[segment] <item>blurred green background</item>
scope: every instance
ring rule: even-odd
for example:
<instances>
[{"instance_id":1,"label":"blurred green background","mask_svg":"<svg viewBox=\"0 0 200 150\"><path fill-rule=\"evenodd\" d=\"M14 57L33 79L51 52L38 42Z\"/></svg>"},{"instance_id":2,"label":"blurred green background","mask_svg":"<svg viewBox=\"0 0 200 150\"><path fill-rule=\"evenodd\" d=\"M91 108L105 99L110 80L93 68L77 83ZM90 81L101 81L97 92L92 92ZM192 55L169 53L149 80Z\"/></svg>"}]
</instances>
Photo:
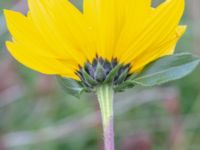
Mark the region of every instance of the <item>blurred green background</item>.
<instances>
[{"instance_id":1,"label":"blurred green background","mask_svg":"<svg viewBox=\"0 0 200 150\"><path fill-rule=\"evenodd\" d=\"M55 77L43 75L30 70L16 62L9 54L6 50L4 42L9 39L9 35L6 29L2 10L6 8L20 11L25 13L27 10L26 0L0 0L0 150L94 150L103 148L102 134L101 131L100 115L98 111L98 104L95 95L84 95L80 100L67 95L60 87L57 82ZM200 150L200 66L193 73L185 78L175 82L167 84L161 87L142 89L138 87L116 95L115 102L115 121L116 145L118 150ZM200 55L200 0L187 1L185 14L182 20L182 24L188 24L188 30L178 44L176 52L192 52L193 54ZM152 5L156 6L162 0L154 0Z\"/></svg>"}]
</instances>

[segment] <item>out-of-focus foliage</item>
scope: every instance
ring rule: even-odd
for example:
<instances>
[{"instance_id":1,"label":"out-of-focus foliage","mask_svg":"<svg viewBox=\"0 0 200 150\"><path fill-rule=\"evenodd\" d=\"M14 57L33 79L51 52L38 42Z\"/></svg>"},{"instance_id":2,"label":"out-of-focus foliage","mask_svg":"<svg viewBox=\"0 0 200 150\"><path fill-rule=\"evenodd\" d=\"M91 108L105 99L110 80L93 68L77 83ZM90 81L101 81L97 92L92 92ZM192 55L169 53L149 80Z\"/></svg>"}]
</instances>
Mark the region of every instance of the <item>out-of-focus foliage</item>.
<instances>
[{"instance_id":1,"label":"out-of-focus foliage","mask_svg":"<svg viewBox=\"0 0 200 150\"><path fill-rule=\"evenodd\" d=\"M15 61L7 52L4 45L4 41L9 38L8 33L5 29L2 13L2 8L18 9L22 9L26 7L25 1L15 0L0 0L0 94L0 150L93 150L102 148L102 141L101 126L99 122L100 118L99 114L95 112L99 109L95 95L84 95L80 100L67 95L58 85L55 77L42 75L26 68ZM132 89L124 93L116 95L116 104L115 108L116 115L115 120L116 140L118 149L131 150L200 150L200 143L200 82L199 78L200 72L200 67L190 75L185 78L172 83L169 83L155 90L147 89L143 92L137 88ZM200 34L198 29L200 20L200 5L199 0L187 1L187 9L181 24L188 24L188 30L177 46L177 52L191 52L200 56ZM159 4L159 0L154 0L154 7ZM165 91L166 86L169 90Z\"/></svg>"}]
</instances>

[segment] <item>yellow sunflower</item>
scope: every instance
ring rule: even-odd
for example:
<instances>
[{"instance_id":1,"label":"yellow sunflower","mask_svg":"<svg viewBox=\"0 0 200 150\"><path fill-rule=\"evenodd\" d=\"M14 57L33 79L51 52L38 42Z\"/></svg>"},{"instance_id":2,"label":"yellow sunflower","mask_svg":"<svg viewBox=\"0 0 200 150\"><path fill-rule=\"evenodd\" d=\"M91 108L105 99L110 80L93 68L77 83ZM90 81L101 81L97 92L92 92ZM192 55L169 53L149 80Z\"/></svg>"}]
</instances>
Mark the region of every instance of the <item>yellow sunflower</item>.
<instances>
[{"instance_id":1,"label":"yellow sunflower","mask_svg":"<svg viewBox=\"0 0 200 150\"><path fill-rule=\"evenodd\" d=\"M39 72L47 74L59 75L63 77L84 81L84 77L88 75L95 82L103 82L108 74L118 65L121 65L115 77L124 76L123 81L127 77L142 70L149 63L163 56L173 54L177 42L184 32L187 26L180 26L179 22L184 10L184 0L167 0L155 8L151 7L151 0L84 0L83 7L83 12L79 11L72 3L66 0L28 0L29 12L25 15L9 10L4 11L8 28L12 36L12 41L7 41L6 45L11 54L20 62L26 66ZM122 72L126 72L125 76Z\"/></svg>"},{"instance_id":2,"label":"yellow sunflower","mask_svg":"<svg viewBox=\"0 0 200 150\"><path fill-rule=\"evenodd\" d=\"M83 0L83 11L81 11L68 0L28 0L29 10L27 15L8 10L4 12L8 28L12 36L12 41L7 41L6 45L11 54L20 62L26 66L39 72L47 74L58 75L62 85L65 86L67 92L74 96L79 96L84 91L89 92L93 91L96 92L99 102L102 116L104 137L105 150L114 150L113 105L113 100L114 92L122 91L126 88L132 87L136 85L151 86L160 84L183 77L190 73L199 63L199 58L193 56L189 54L179 54L168 56L174 53L176 44L186 29L186 26L178 25L183 14L185 1L183 0L166 0L158 6L153 9L151 0Z\"/></svg>"}]
</instances>

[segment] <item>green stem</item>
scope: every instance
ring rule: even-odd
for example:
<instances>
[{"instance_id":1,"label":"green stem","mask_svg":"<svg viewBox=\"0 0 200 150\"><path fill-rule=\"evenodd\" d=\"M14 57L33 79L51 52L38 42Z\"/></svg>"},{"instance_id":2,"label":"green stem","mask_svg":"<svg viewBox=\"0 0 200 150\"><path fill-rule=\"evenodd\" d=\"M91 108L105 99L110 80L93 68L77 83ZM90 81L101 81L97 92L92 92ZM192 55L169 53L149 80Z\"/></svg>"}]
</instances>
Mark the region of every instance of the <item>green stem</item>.
<instances>
[{"instance_id":1,"label":"green stem","mask_svg":"<svg viewBox=\"0 0 200 150\"><path fill-rule=\"evenodd\" d=\"M114 94L113 87L110 85L105 84L98 87L96 92L97 94L100 107L103 124L104 140L104 142L105 150L114 150L114 134L113 111L113 98Z\"/></svg>"}]
</instances>

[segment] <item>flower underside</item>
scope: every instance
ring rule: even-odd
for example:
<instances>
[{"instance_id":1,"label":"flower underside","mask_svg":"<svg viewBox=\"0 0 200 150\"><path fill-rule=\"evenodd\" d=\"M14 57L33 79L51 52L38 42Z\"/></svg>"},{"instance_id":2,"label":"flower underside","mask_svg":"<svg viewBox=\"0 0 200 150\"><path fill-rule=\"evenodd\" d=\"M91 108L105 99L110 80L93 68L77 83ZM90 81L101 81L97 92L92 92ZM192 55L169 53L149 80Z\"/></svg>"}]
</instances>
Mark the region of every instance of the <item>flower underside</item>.
<instances>
[{"instance_id":1,"label":"flower underside","mask_svg":"<svg viewBox=\"0 0 200 150\"><path fill-rule=\"evenodd\" d=\"M10 10L4 10L5 19L8 29L12 36L12 40L6 42L6 46L14 58L24 65L36 71L46 74L57 75L67 92L78 97L83 92L98 91L100 86L109 85L116 91L122 91L137 85L148 86L159 85L172 80L178 79L191 72L198 63L197 59L187 55L181 55L169 57L168 56L173 54L177 43L180 38L186 30L186 26L178 24L183 14L185 5L185 0L165 0L156 7L152 7L152 0L84 0L82 5L77 5L79 9L74 5L81 1L77 0L28 0L29 11L26 15ZM184 63L181 68L177 60L181 60L180 62ZM182 69L183 65L188 69ZM178 73L173 71L179 69ZM187 62L192 67L188 67ZM166 58L160 59L165 56Z\"/></svg>"},{"instance_id":2,"label":"flower underside","mask_svg":"<svg viewBox=\"0 0 200 150\"><path fill-rule=\"evenodd\" d=\"M8 29L12 36L12 40L5 43L10 53L21 63L34 70L45 74L56 75L80 81L80 77L87 87L92 87L108 80L109 74L115 71L112 63L116 62L120 67L119 72L114 75L111 82L114 86L123 81L131 74L142 71L145 66L162 57L173 54L178 41L187 28L183 25L178 25L184 10L185 0L166 0L153 9L151 0L129 0L125 1L119 0L83 0L83 11L79 11L69 0L28 0L29 12L25 15L15 11L7 10L4 11L6 21ZM97 65L95 66L92 62L96 58ZM89 84L85 77L87 76L90 81ZM97 53L99 57L94 57ZM78 67L79 65L83 68ZM91 63L86 63L87 61Z\"/></svg>"},{"instance_id":3,"label":"flower underside","mask_svg":"<svg viewBox=\"0 0 200 150\"><path fill-rule=\"evenodd\" d=\"M118 86L119 85L128 79L131 75L130 71L131 65L129 64L120 64L116 57L111 59L113 60L110 61L101 57L97 56L94 58L92 62L87 61L83 67L80 66L76 73L79 77L83 83L85 87L86 87L92 90L97 86L103 84L110 84L114 86Z\"/></svg>"}]
</instances>

